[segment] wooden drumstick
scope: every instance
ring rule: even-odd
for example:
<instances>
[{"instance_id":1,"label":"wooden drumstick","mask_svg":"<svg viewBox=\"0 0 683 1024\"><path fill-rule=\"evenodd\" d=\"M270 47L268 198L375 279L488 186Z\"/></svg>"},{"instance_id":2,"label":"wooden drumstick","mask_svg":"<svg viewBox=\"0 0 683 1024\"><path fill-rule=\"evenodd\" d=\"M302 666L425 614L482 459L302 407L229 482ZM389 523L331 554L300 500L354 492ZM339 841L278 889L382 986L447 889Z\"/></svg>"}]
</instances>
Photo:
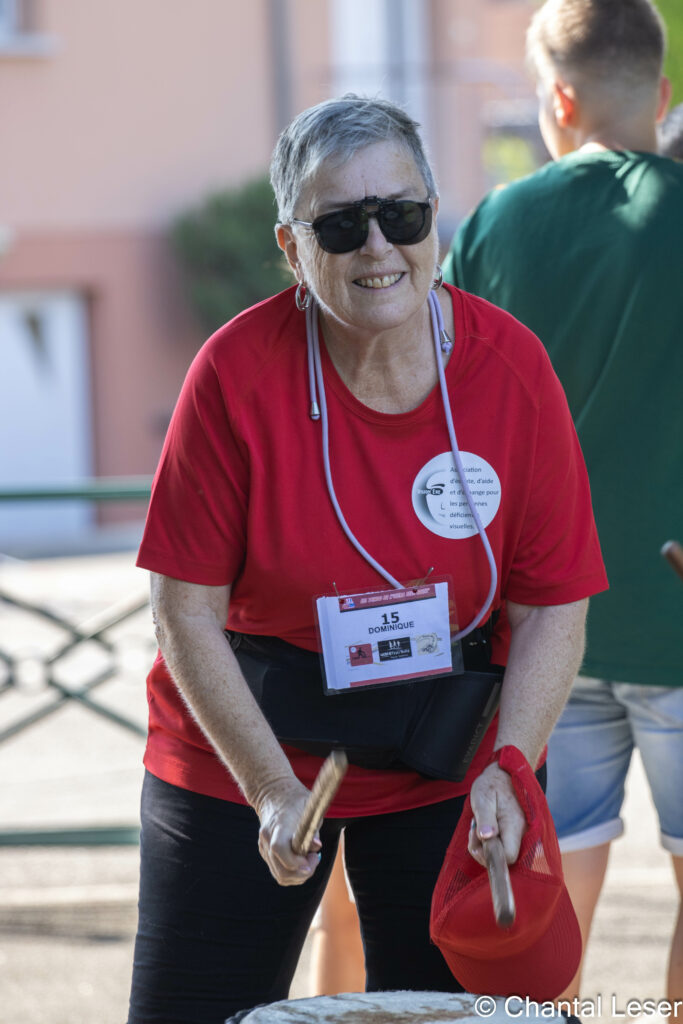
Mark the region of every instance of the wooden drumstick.
<instances>
[{"instance_id":1,"label":"wooden drumstick","mask_svg":"<svg viewBox=\"0 0 683 1024\"><path fill-rule=\"evenodd\" d=\"M680 543L674 540L670 540L664 544L661 550L661 555L666 559L676 572L681 579L683 579L683 548Z\"/></svg>"},{"instance_id":2,"label":"wooden drumstick","mask_svg":"<svg viewBox=\"0 0 683 1024\"><path fill-rule=\"evenodd\" d=\"M344 750L334 750L325 760L315 780L292 841L292 847L297 854L305 854L309 852L312 840L324 817L326 812L336 793L349 765Z\"/></svg>"},{"instance_id":3,"label":"wooden drumstick","mask_svg":"<svg viewBox=\"0 0 683 1024\"><path fill-rule=\"evenodd\" d=\"M484 856L488 872L494 911L497 924L502 928L509 928L515 920L516 911L508 867L502 842L498 836L482 841Z\"/></svg>"}]
</instances>

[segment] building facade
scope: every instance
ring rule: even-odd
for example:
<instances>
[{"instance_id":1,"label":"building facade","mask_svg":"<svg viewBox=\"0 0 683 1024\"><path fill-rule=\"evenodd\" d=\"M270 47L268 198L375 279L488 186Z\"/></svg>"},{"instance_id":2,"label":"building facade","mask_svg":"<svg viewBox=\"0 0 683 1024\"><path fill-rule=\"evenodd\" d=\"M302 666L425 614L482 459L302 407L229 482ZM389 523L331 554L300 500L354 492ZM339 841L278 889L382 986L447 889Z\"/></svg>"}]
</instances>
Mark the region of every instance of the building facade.
<instances>
[{"instance_id":1,"label":"building facade","mask_svg":"<svg viewBox=\"0 0 683 1024\"><path fill-rule=\"evenodd\" d=\"M182 376L203 338L189 302L167 232L178 215L214 191L242 183L265 172L276 135L293 114L311 104L348 90L387 97L403 104L422 123L441 189L441 230L445 243L458 220L501 175L498 159L533 136L533 90L523 68L523 33L534 5L532 0L229 0L117 0L117 4L69 0L0 0L0 451L0 487L153 472ZM0 543L48 529L54 533L84 530L95 514L87 505L45 508L0 504ZM139 506L98 516L141 516Z\"/></svg>"}]
</instances>

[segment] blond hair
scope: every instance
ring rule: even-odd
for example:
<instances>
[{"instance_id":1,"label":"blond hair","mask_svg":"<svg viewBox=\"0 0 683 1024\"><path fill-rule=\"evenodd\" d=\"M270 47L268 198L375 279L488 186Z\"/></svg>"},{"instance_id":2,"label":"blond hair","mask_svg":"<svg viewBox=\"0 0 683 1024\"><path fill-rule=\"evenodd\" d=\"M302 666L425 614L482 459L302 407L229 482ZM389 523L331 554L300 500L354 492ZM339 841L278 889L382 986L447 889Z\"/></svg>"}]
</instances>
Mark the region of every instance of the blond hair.
<instances>
[{"instance_id":1,"label":"blond hair","mask_svg":"<svg viewBox=\"0 0 683 1024\"><path fill-rule=\"evenodd\" d=\"M599 91L656 86L661 76L666 44L666 34L663 21L651 0L547 0L533 17L527 33L527 59L533 72L541 78L554 71L573 80L577 78L591 88Z\"/></svg>"}]
</instances>

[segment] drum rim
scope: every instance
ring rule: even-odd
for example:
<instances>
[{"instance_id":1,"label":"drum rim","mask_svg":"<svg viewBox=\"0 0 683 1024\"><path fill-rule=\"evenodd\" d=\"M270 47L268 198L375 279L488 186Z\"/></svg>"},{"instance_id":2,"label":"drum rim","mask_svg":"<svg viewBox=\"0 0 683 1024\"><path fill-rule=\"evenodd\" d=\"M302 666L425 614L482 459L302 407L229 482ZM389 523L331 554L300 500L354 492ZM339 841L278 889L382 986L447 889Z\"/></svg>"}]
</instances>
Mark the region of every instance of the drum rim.
<instances>
[{"instance_id":1,"label":"drum rim","mask_svg":"<svg viewBox=\"0 0 683 1024\"><path fill-rule=\"evenodd\" d=\"M481 1014L477 1014L476 1001L479 997L475 994L462 992L458 993L429 990L388 990L373 992L352 992L329 995L280 1000L269 1004L263 1004L227 1020L224 1024L269 1024L264 1012L283 1011L283 1024L288 1024L284 1013L291 1013L293 1024L302 1024L313 1019L309 1012L316 1007L319 1012L332 1012L337 1008L345 1014L356 1009L367 1014L372 1012L371 1000L382 1000L383 1005L376 1005L376 1011L389 1014L395 1009L405 1009L405 997L409 996L416 1002L422 1001L426 1012L433 1009L435 1013L459 1003L458 1014L450 1020L465 1020L469 1017L474 1021L481 1020ZM491 1024L495 1024L495 1018L502 1009L506 1019L512 1019L505 1009L505 996L486 996L487 1000L493 1000L496 1005L495 1010L487 1014ZM439 1024L437 1017L432 1021L425 1017L421 1024ZM419 1011L419 1006L409 1008L411 1013ZM298 1020L295 1016L300 1010L304 1014ZM403 999L403 1007L398 1006L399 1000ZM443 1024L451 1024L446 1017ZM419 1016L415 1024L420 1024Z\"/></svg>"}]
</instances>

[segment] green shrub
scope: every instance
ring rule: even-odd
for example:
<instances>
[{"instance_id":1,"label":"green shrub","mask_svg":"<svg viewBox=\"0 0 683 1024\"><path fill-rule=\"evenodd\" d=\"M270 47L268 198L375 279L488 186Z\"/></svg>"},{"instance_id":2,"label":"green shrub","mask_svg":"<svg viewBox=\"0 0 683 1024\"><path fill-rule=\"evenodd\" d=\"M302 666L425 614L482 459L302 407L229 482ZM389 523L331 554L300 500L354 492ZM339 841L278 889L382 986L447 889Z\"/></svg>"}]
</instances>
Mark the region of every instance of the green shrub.
<instances>
[{"instance_id":1,"label":"green shrub","mask_svg":"<svg viewBox=\"0 0 683 1024\"><path fill-rule=\"evenodd\" d=\"M277 212L271 187L267 177L262 177L236 189L226 190L210 196L197 208L184 213L172 227L172 241L187 280L190 300L205 330L211 332L243 310L293 283L293 278L284 257L278 249L274 234Z\"/></svg>"},{"instance_id":2,"label":"green shrub","mask_svg":"<svg viewBox=\"0 0 683 1024\"><path fill-rule=\"evenodd\" d=\"M673 89L672 106L683 102L683 6L680 0L656 0L656 4L666 24L668 40L668 52L665 64L665 72L671 80Z\"/></svg>"}]
</instances>

